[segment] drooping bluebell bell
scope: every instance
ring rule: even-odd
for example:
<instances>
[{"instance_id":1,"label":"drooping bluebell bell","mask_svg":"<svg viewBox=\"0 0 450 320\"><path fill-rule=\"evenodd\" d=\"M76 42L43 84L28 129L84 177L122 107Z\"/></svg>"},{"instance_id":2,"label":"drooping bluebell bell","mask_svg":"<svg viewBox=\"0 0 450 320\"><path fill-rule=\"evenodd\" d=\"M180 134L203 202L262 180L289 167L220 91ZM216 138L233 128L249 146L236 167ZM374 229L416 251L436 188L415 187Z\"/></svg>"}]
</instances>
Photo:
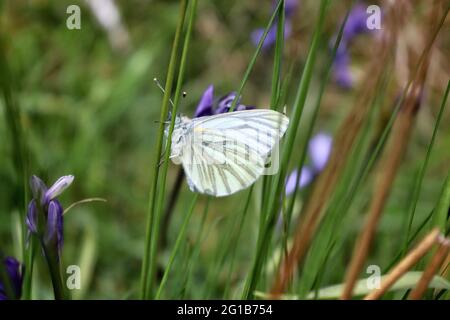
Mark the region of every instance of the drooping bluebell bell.
<instances>
[{"instance_id":1,"label":"drooping bluebell bell","mask_svg":"<svg viewBox=\"0 0 450 320\"><path fill-rule=\"evenodd\" d=\"M73 175L68 175L60 178L49 188L43 183L41 179L33 175L30 181L30 186L32 191L33 197L29 204L26 222L29 232L38 236L41 241L46 247L47 250L52 250L59 260L63 244L63 209L60 203L56 198L67 188L70 186L74 179Z\"/></svg>"},{"instance_id":2,"label":"drooping bluebell bell","mask_svg":"<svg viewBox=\"0 0 450 320\"><path fill-rule=\"evenodd\" d=\"M350 69L350 62L349 47L353 39L358 35L375 31L367 28L367 21L368 15L366 11L366 6L361 3L357 3L351 10L343 30L342 38L337 51L333 65L334 69L333 74L335 82L341 87L345 89L350 89L353 85L353 81ZM337 37L335 36L331 42L329 47L333 48Z\"/></svg>"},{"instance_id":3,"label":"drooping bluebell bell","mask_svg":"<svg viewBox=\"0 0 450 320\"><path fill-rule=\"evenodd\" d=\"M9 296L6 291L5 285L0 277L0 300L5 300L20 299L22 290L23 276L23 269L21 265L15 258L11 257L7 257L0 261L3 265L4 270L6 271L5 275L9 278L6 280L10 283L13 296Z\"/></svg>"},{"instance_id":4,"label":"drooping bluebell bell","mask_svg":"<svg viewBox=\"0 0 450 320\"><path fill-rule=\"evenodd\" d=\"M301 174L299 184L298 186L300 189L305 187L311 183L316 175L318 175L325 167L328 161L332 148L332 138L328 133L320 132L313 137L309 142L308 148L309 156L311 160L311 165L306 165L301 168ZM298 170L294 170L288 177L286 181L285 190L286 195L291 195L294 191L296 186L296 182L298 178Z\"/></svg>"},{"instance_id":5,"label":"drooping bluebell bell","mask_svg":"<svg viewBox=\"0 0 450 320\"><path fill-rule=\"evenodd\" d=\"M229 111L232 104L236 96L235 92L228 93L228 94L222 97L216 102L214 100L214 86L210 85L204 92L197 106L195 113L195 117L209 116L216 114L225 113ZM235 111L240 111L254 108L255 107L247 106L240 104L240 99L238 99L236 106Z\"/></svg>"},{"instance_id":6,"label":"drooping bluebell bell","mask_svg":"<svg viewBox=\"0 0 450 320\"><path fill-rule=\"evenodd\" d=\"M285 0L285 16L284 35L285 40L290 37L292 32L292 19L299 4L299 0ZM270 28L266 37L263 43L262 48L263 50L267 50L275 44L277 32L277 18L275 20ZM264 28L259 28L254 30L251 34L251 39L254 45L257 46L264 32ZM274 10L278 1L273 1L273 10Z\"/></svg>"}]
</instances>

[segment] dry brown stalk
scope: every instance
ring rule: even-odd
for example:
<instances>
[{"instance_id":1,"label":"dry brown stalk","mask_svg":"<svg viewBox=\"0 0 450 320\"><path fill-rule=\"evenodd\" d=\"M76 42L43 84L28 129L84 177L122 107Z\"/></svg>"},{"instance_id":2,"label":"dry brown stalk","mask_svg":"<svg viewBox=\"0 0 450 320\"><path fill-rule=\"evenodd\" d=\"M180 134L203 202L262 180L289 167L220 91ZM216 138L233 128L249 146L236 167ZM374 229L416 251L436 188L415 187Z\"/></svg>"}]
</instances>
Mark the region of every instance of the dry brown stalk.
<instances>
[{"instance_id":1,"label":"dry brown stalk","mask_svg":"<svg viewBox=\"0 0 450 320\"><path fill-rule=\"evenodd\" d=\"M421 101L421 97L428 69L431 52L432 44L435 38L438 19L439 6L436 5L431 15L435 22L430 27L428 34L427 45L424 49L424 54L423 63L419 65L418 72L414 74L414 78L409 91L408 91L404 102L395 121L389 141L388 147L383 152L382 157L377 169L378 175L376 178L374 192L368 211L365 225L358 238L345 278L345 284L341 299L350 299L355 285L370 250L371 244L376 232L378 224L395 178L402 161L412 130L415 118Z\"/></svg>"},{"instance_id":2,"label":"dry brown stalk","mask_svg":"<svg viewBox=\"0 0 450 320\"><path fill-rule=\"evenodd\" d=\"M293 245L278 271L272 291L274 297L283 292L296 267L303 259L310 245L312 239L326 206L326 199L329 199L351 152L354 143L369 114L371 104L380 85L384 78L384 68L392 59L396 42L397 28L397 20L394 16L392 7L387 4L388 8L382 33L370 64L363 80L362 90L357 99L352 109L338 131L335 140L334 147L327 166L318 179L310 198L301 216L305 217L297 226Z\"/></svg>"},{"instance_id":3,"label":"dry brown stalk","mask_svg":"<svg viewBox=\"0 0 450 320\"><path fill-rule=\"evenodd\" d=\"M410 293L408 299L413 300L417 300L421 299L427 289L430 282L440 267L441 267L449 252L450 246L450 241L447 239L442 239L438 248L433 257L425 269L420 280L417 285Z\"/></svg>"},{"instance_id":4,"label":"dry brown stalk","mask_svg":"<svg viewBox=\"0 0 450 320\"><path fill-rule=\"evenodd\" d=\"M393 284L423 257L432 247L436 243L439 236L439 229L435 228L429 233L425 236L423 240L400 261L391 271L382 282L379 288L373 291L366 296L363 300L375 300L380 298Z\"/></svg>"}]
</instances>

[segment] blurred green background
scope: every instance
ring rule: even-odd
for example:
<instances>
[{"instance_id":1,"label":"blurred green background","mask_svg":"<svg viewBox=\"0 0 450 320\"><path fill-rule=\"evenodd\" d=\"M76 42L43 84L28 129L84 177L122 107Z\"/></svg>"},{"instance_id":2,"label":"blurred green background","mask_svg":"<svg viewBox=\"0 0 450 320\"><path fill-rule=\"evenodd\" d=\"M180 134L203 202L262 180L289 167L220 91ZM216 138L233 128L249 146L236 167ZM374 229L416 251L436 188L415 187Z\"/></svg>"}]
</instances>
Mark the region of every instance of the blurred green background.
<instances>
[{"instance_id":1,"label":"blurred green background","mask_svg":"<svg viewBox=\"0 0 450 320\"><path fill-rule=\"evenodd\" d=\"M93 197L106 198L108 203L92 203L76 207L65 216L65 242L63 265L77 264L82 267L82 291L75 293L77 297L106 299L136 297L143 253L150 176L162 95L151 79L157 77L164 82L178 14L179 1L116 1L128 40L115 47L85 1L0 0L1 35L4 39L7 60L12 76L11 83L20 109L28 160L28 173L39 175L49 186L62 174L75 174L75 182L60 198L65 207L78 200ZM271 13L271 1L250 0L246 1L200 1L189 57L184 90L188 93L180 107L182 113L192 116L199 98L209 84L214 84L217 96L236 90L255 48L250 39L251 30L265 25ZM449 72L449 37L440 39L438 57L433 62L428 80L429 86L407 154L389 200L370 261L385 267L401 246L402 235L397 232L403 227L415 176L424 158ZM206 224L207 232L197 259L191 285L183 292L181 276L169 279L171 297L202 298L207 275L221 250L223 237L232 237L238 225L234 224L248 194L244 191L227 198L211 199ZM0 248L4 253L21 258L17 233L19 220L24 218L24 206L20 199L23 187L13 159L14 145L5 117L4 101L0 98ZM371 35L362 35L352 47L352 69L355 79L355 88L344 91L332 83L327 88L316 128L333 134L353 102L361 74L371 48ZM447 109L439 131L417 210L415 225L430 213L436 202L450 163L450 115ZM342 245L335 249L323 280L326 285L341 282L370 193L369 183L347 217ZM302 1L286 55L294 46L299 54L292 82L295 87L300 76L316 17L318 1ZM273 51L268 49L260 57L241 98L244 104L265 108L269 106ZM253 258L258 225L257 206L255 199L243 228L244 232L239 240L232 289L238 292ZM189 238L173 269L183 270L195 239L206 199L201 196L189 227ZM168 233L170 249L191 198L191 193L184 182ZM351 1L338 1L326 21L326 37L331 38L336 31ZM42 259L38 258L34 297L51 298L52 294ZM323 65L328 54L328 43L323 42L312 85L310 98L306 106L306 117L313 103ZM66 7L75 3L81 7L81 30L69 30L66 26ZM219 297L227 284L219 276L209 297ZM170 192L179 168L171 163L169 169L168 188ZM411 29L420 28L420 10L425 9L419 5L418 18ZM160 263L165 264L169 252L167 248L160 257ZM297 206L301 203L307 189L300 195ZM293 93L288 96L288 101L293 101ZM448 20L445 29L448 36Z\"/></svg>"}]
</instances>

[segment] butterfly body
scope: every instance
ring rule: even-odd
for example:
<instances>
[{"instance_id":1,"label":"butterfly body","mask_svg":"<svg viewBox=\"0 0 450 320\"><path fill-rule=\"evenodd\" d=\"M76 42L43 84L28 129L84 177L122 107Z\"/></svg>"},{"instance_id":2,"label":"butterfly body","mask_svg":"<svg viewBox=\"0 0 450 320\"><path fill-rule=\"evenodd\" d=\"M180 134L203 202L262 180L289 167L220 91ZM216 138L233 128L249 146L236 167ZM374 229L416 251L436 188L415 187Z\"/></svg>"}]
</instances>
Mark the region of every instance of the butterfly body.
<instances>
[{"instance_id":1,"label":"butterfly body","mask_svg":"<svg viewBox=\"0 0 450 320\"><path fill-rule=\"evenodd\" d=\"M272 150L284 134L290 121L286 116L273 110L255 109L201 117L192 119L182 116L177 116L172 137L172 144L170 158L176 165L181 163L186 174L188 185L192 191L212 195L217 197L226 196L246 188L255 182L265 172L265 164Z\"/></svg>"}]
</instances>

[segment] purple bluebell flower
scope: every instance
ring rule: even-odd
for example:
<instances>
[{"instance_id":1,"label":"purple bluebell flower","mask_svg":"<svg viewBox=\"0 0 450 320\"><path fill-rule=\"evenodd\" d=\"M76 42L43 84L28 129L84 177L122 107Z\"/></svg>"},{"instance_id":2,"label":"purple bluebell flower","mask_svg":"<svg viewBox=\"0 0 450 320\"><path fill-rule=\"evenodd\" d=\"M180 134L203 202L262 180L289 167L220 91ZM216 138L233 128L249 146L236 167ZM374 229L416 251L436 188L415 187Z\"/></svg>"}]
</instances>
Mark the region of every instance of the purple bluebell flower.
<instances>
[{"instance_id":1,"label":"purple bluebell flower","mask_svg":"<svg viewBox=\"0 0 450 320\"><path fill-rule=\"evenodd\" d=\"M367 21L368 15L366 11L366 6L360 3L358 3L352 8L350 12L343 31L343 38L348 42L356 36L363 33L372 31L367 27Z\"/></svg>"},{"instance_id":2,"label":"purple bluebell flower","mask_svg":"<svg viewBox=\"0 0 450 320\"><path fill-rule=\"evenodd\" d=\"M28 213L26 219L26 223L28 227L29 233L37 235L41 240L48 250L53 250L59 260L63 244L63 209L60 203L56 198L66 189L70 186L75 176L69 175L60 178L49 188L43 183L41 179L36 176L31 176L30 185L32 190L33 196L28 208Z\"/></svg>"},{"instance_id":3,"label":"purple bluebell flower","mask_svg":"<svg viewBox=\"0 0 450 320\"><path fill-rule=\"evenodd\" d=\"M8 296L5 288L5 284L3 283L1 278L0 280L0 300L20 299L21 295L23 279L23 269L20 264L15 258L11 257L6 257L1 262L5 271L11 286L13 296Z\"/></svg>"},{"instance_id":4,"label":"purple bluebell flower","mask_svg":"<svg viewBox=\"0 0 450 320\"><path fill-rule=\"evenodd\" d=\"M285 0L285 15L284 38L286 39L290 37L292 33L292 19L299 4L299 0ZM262 46L262 50L267 50L273 46L276 42L277 28L277 18L275 20L270 28ZM264 32L264 28L259 28L254 30L251 34L251 39L254 45L257 46ZM272 11L275 10L278 0L273 2Z\"/></svg>"},{"instance_id":5,"label":"purple bluebell flower","mask_svg":"<svg viewBox=\"0 0 450 320\"><path fill-rule=\"evenodd\" d=\"M306 165L301 168L301 174L299 183L298 188L302 189L308 185L313 181L314 177L318 175L325 167L328 161L332 148L332 137L326 133L320 132L313 137L309 142L308 148L309 156L311 160L311 165L307 166ZM298 170L294 170L287 178L285 186L285 192L287 196L291 195L294 191L296 186L295 184L298 178Z\"/></svg>"},{"instance_id":6,"label":"purple bluebell flower","mask_svg":"<svg viewBox=\"0 0 450 320\"><path fill-rule=\"evenodd\" d=\"M334 80L341 88L348 89L352 88L353 82L352 75L350 69L350 60L349 53L346 47L341 43L336 53L333 65L334 65L334 70L333 74Z\"/></svg>"},{"instance_id":7,"label":"purple bluebell flower","mask_svg":"<svg viewBox=\"0 0 450 320\"><path fill-rule=\"evenodd\" d=\"M315 172L321 172L325 167L328 161L332 148L332 137L326 133L320 132L311 139L309 143L309 153Z\"/></svg>"},{"instance_id":8,"label":"purple bluebell flower","mask_svg":"<svg viewBox=\"0 0 450 320\"><path fill-rule=\"evenodd\" d=\"M366 6L361 3L359 3L352 8L349 14L348 18L344 27L341 41L337 50L333 66L334 66L334 79L337 84L344 89L350 89L353 85L353 81L350 69L350 62L349 47L353 39L358 35L375 31L368 28L367 25L367 21L368 15L366 11ZM329 47L333 48L335 43L336 35L331 42Z\"/></svg>"},{"instance_id":9,"label":"purple bluebell flower","mask_svg":"<svg viewBox=\"0 0 450 320\"><path fill-rule=\"evenodd\" d=\"M301 174L299 184L299 188L303 188L310 184L313 178L313 170L307 166L303 166L301 170ZM288 176L286 184L286 189L285 191L287 195L289 195L293 193L295 189L296 185L296 182L298 178L298 170L296 169Z\"/></svg>"},{"instance_id":10,"label":"purple bluebell flower","mask_svg":"<svg viewBox=\"0 0 450 320\"><path fill-rule=\"evenodd\" d=\"M214 98L214 86L210 85L204 92L197 106L195 113L195 117L209 116L216 114L225 113L229 111L232 104L236 96L235 92L228 93L228 94L222 97L215 103ZM233 111L240 111L250 109L255 108L251 106L246 106L240 103L240 99L238 99L235 110Z\"/></svg>"}]
</instances>

